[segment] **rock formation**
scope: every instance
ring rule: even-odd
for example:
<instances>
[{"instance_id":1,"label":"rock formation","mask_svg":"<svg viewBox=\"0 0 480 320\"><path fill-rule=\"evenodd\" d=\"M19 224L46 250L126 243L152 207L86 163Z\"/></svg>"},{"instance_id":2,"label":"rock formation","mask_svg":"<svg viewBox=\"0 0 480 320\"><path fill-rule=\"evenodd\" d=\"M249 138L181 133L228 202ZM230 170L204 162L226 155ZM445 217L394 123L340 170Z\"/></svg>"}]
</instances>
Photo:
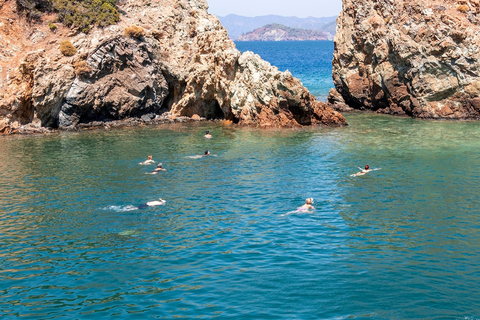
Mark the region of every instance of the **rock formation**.
<instances>
[{"instance_id":1,"label":"rock formation","mask_svg":"<svg viewBox=\"0 0 480 320\"><path fill-rule=\"evenodd\" d=\"M237 41L306 41L331 40L331 35L321 31L296 28L293 28L279 24L273 23L274 24L269 24L242 35L237 38Z\"/></svg>"},{"instance_id":2,"label":"rock formation","mask_svg":"<svg viewBox=\"0 0 480 320\"><path fill-rule=\"evenodd\" d=\"M314 98L303 85L288 72L283 73L252 53L240 53L216 17L207 13L206 0L123 0L119 4L121 22L105 28L95 28L87 35L59 25L53 32L47 23L54 21L54 15L44 15L40 23L31 23L17 14L13 0L0 0L0 132L27 126L34 128L71 128L87 123L133 118L148 121L161 117L221 118L241 124L267 127L318 124L345 124L345 119L337 112ZM59 49L59 43L68 39L78 51L72 56L64 56ZM133 25L144 29L145 36L133 37L125 36L125 28Z\"/></svg>"},{"instance_id":3,"label":"rock formation","mask_svg":"<svg viewBox=\"0 0 480 320\"><path fill-rule=\"evenodd\" d=\"M335 50L333 64L333 77L336 89L340 95L333 91L329 101L343 109L347 108L366 109L384 113L403 115L429 119L480 119L480 35L478 31L480 20L480 1L476 0L434 0L421 2L409 0L369 0L363 1L343 0L343 10L337 21L338 26L335 38Z\"/></svg>"}]
</instances>

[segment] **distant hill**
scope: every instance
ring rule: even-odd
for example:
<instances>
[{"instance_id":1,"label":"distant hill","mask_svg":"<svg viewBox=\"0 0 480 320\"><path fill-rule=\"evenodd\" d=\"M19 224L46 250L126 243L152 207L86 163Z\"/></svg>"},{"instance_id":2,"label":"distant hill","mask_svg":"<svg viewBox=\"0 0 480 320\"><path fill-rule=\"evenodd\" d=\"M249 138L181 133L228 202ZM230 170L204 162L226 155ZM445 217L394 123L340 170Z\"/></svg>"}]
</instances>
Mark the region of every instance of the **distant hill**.
<instances>
[{"instance_id":1,"label":"distant hill","mask_svg":"<svg viewBox=\"0 0 480 320\"><path fill-rule=\"evenodd\" d=\"M330 34L332 38L335 33L336 23L337 16L316 18L314 17L303 18L293 17L287 17L275 15L271 15L252 17L248 17L231 14L223 17L219 16L219 18L222 24L227 30L232 40L236 40L241 35L252 31L258 28L274 23L283 25L288 27L295 28L314 30L325 32Z\"/></svg>"},{"instance_id":2,"label":"distant hill","mask_svg":"<svg viewBox=\"0 0 480 320\"><path fill-rule=\"evenodd\" d=\"M269 24L265 26L258 28L251 32L241 35L237 39L237 41L294 41L317 40L326 40L330 39L333 35L321 31L296 28L293 28L286 26L278 24Z\"/></svg>"}]
</instances>

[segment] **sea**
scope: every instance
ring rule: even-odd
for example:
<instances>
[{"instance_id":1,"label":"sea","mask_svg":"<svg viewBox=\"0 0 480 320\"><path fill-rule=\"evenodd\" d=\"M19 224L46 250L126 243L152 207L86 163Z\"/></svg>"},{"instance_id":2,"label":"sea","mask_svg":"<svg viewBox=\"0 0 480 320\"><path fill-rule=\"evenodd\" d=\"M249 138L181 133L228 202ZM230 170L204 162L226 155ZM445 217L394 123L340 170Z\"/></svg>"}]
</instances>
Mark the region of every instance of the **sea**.
<instances>
[{"instance_id":1,"label":"sea","mask_svg":"<svg viewBox=\"0 0 480 320\"><path fill-rule=\"evenodd\" d=\"M265 130L239 127L221 122L195 123L72 132L34 136L13 135L0 137L0 319L403 319L480 319L480 197L480 127L478 122L427 121L369 113L347 113L348 127L335 128L315 127ZM289 70L318 97L326 96L331 86L332 42L237 42L238 49L254 51L281 70ZM155 165L140 165L150 155L167 170L152 176ZM298 210L309 196L314 199L314 211ZM373 170L362 176L351 176L368 164ZM164 206L143 206L146 202L165 199ZM213 134L212 140L202 137L207 129ZM206 149L212 154L203 158Z\"/></svg>"}]
</instances>

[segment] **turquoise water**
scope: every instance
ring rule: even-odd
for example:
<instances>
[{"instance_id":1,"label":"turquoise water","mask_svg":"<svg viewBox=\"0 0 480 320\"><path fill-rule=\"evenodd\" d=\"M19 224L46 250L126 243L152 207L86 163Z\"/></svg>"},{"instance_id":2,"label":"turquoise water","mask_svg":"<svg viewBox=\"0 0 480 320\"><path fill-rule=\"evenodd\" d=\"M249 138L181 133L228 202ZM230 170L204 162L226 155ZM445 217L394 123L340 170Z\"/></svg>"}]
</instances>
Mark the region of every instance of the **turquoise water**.
<instances>
[{"instance_id":1,"label":"turquoise water","mask_svg":"<svg viewBox=\"0 0 480 320\"><path fill-rule=\"evenodd\" d=\"M479 283L480 237L478 186L480 182L480 126L473 122L429 122L369 114L349 114L347 128L312 128L277 131L230 127L212 123L59 134L50 136L10 136L0 139L0 311L3 319L144 319L151 318L292 319L476 319L480 317ZM150 154L168 170L157 175L146 175L155 167L138 165ZM160 197L167 200L167 205L134 210L130 208ZM308 196L315 199L316 211L299 213L295 211ZM367 163L378 170L357 178L349 176ZM208 148L214 156L196 159L189 157L202 154ZM214 139L203 139L204 130L211 130Z\"/></svg>"},{"instance_id":2,"label":"turquoise water","mask_svg":"<svg viewBox=\"0 0 480 320\"><path fill-rule=\"evenodd\" d=\"M270 42L258 41L250 41L248 42L236 42L236 46L241 52L250 51L260 55L262 59L268 61L275 66L281 71L289 70L293 75L301 80L304 86L308 88L311 94L317 97L318 100L323 101L327 100L329 90L333 87L332 72L332 62L334 47L333 41L274 41Z\"/></svg>"}]
</instances>

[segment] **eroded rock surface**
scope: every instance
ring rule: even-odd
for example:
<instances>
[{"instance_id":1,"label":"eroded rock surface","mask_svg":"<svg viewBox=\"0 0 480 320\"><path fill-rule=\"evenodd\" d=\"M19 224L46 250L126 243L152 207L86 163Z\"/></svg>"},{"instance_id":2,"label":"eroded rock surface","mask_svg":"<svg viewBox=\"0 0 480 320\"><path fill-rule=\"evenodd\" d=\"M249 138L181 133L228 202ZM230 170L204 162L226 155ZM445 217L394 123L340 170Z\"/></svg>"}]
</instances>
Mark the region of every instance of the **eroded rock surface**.
<instances>
[{"instance_id":1,"label":"eroded rock surface","mask_svg":"<svg viewBox=\"0 0 480 320\"><path fill-rule=\"evenodd\" d=\"M335 125L345 124L345 119L337 112L314 98L303 85L288 72L283 73L252 53L240 53L217 18L207 12L208 7L205 0L125 0L120 3L121 20L118 24L101 29L93 29L89 34L77 33L60 25L54 33L48 27L54 16L44 16L41 23L29 23L15 13L14 0L7 0L0 8L0 41L3 46L0 50L0 128L17 128L23 125L67 128L100 121L114 121L132 118L146 120L167 116L175 118L192 117L196 119L225 119L242 124L268 127L318 124ZM75 55L66 58L59 50L61 40L70 40L77 49ZM139 38L125 37L124 29L133 25L143 28L146 35Z\"/></svg>"},{"instance_id":2,"label":"eroded rock surface","mask_svg":"<svg viewBox=\"0 0 480 320\"><path fill-rule=\"evenodd\" d=\"M465 1L435 0L422 2L407 0L369 0L363 1L343 0L343 10L338 19L333 66L333 77L336 89L344 101L333 91L328 101L339 106L338 110L345 110L345 104L356 109L366 109L389 114L407 115L422 118L445 119L480 119L480 53L479 49L480 1L476 0Z\"/></svg>"}]
</instances>

